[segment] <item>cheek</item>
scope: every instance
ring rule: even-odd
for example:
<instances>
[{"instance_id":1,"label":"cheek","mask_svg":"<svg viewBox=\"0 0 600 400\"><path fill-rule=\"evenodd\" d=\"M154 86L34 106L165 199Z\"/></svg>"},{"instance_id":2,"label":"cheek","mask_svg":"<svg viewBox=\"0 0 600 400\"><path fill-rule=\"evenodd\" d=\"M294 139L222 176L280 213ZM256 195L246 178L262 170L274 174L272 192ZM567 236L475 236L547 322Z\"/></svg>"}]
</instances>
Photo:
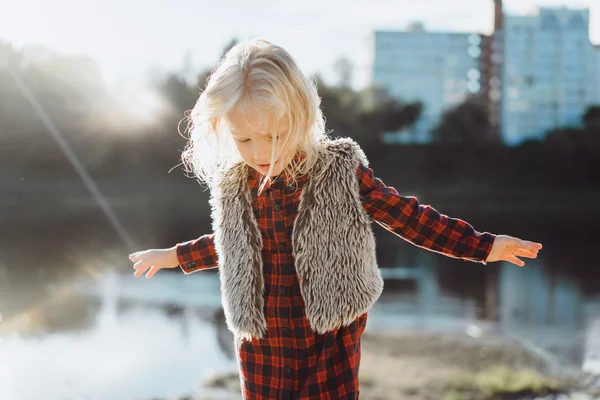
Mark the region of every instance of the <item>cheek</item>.
<instances>
[{"instance_id":1,"label":"cheek","mask_svg":"<svg viewBox=\"0 0 600 400\"><path fill-rule=\"evenodd\" d=\"M282 156L281 158L287 162L292 161L290 160L294 157L295 151L292 149L286 149L282 152Z\"/></svg>"},{"instance_id":2,"label":"cheek","mask_svg":"<svg viewBox=\"0 0 600 400\"><path fill-rule=\"evenodd\" d=\"M236 143L236 147L241 158L246 162L248 162L252 158L250 146L242 144Z\"/></svg>"}]
</instances>

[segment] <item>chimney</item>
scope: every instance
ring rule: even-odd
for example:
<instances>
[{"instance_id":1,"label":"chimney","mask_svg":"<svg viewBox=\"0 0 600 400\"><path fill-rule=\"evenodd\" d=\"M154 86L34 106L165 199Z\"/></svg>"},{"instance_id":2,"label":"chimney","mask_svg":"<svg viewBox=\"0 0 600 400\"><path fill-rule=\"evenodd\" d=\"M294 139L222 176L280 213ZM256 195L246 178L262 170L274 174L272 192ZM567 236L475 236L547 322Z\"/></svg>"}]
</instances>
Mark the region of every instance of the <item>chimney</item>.
<instances>
[{"instance_id":1,"label":"chimney","mask_svg":"<svg viewBox=\"0 0 600 400\"><path fill-rule=\"evenodd\" d=\"M482 86L484 97L484 103L486 106L491 126L491 140L497 142L501 142L501 137L502 97L502 82L504 50L504 17L502 0L494 0L494 31L489 37L485 37L483 42L485 43L480 67L483 78Z\"/></svg>"},{"instance_id":2,"label":"chimney","mask_svg":"<svg viewBox=\"0 0 600 400\"><path fill-rule=\"evenodd\" d=\"M504 24L504 20L503 5L502 0L494 0L494 7L495 5L494 14L494 30L496 31L501 30L499 31L503 30Z\"/></svg>"}]
</instances>

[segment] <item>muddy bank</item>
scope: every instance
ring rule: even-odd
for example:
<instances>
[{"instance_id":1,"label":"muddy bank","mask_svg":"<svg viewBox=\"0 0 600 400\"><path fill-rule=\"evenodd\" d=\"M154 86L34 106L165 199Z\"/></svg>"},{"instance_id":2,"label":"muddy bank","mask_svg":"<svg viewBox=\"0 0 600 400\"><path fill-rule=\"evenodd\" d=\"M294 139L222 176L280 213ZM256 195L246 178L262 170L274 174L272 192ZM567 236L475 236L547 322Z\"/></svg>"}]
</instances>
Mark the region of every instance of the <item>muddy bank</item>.
<instances>
[{"instance_id":1,"label":"muddy bank","mask_svg":"<svg viewBox=\"0 0 600 400\"><path fill-rule=\"evenodd\" d=\"M427 399L435 400L532 399L600 399L600 387L593 377L563 373L550 372L545 362L517 343L500 337L473 338L466 335L422 333L365 332L362 341L362 357L360 373L360 388L361 398L366 400ZM229 375L217 377L206 383L207 387L220 388L230 393L221 398L239 399L239 379L237 373L233 372Z\"/></svg>"}]
</instances>

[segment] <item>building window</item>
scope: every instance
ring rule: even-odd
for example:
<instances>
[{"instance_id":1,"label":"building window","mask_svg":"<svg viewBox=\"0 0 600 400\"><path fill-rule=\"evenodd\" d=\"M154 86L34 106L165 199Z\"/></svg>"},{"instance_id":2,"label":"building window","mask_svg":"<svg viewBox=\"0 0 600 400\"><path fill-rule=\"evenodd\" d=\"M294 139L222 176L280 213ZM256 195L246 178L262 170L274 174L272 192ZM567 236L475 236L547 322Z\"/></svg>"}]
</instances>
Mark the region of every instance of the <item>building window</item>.
<instances>
[{"instance_id":1,"label":"building window","mask_svg":"<svg viewBox=\"0 0 600 400\"><path fill-rule=\"evenodd\" d=\"M497 88L494 88L489 91L489 97L492 102L499 102L502 98L502 94L501 90Z\"/></svg>"},{"instance_id":2,"label":"building window","mask_svg":"<svg viewBox=\"0 0 600 400\"><path fill-rule=\"evenodd\" d=\"M542 17L542 21L541 26L542 30L557 30L560 28L559 23L555 15L549 14L547 14Z\"/></svg>"},{"instance_id":3,"label":"building window","mask_svg":"<svg viewBox=\"0 0 600 400\"><path fill-rule=\"evenodd\" d=\"M491 58L493 63L497 65L499 65L502 63L503 59L502 55L497 53L493 53Z\"/></svg>"},{"instance_id":4,"label":"building window","mask_svg":"<svg viewBox=\"0 0 600 400\"><path fill-rule=\"evenodd\" d=\"M481 38L479 35L475 35L473 34L474 35L469 35L468 40L470 44L475 45L480 45L481 43Z\"/></svg>"},{"instance_id":5,"label":"building window","mask_svg":"<svg viewBox=\"0 0 600 400\"><path fill-rule=\"evenodd\" d=\"M470 80L477 81L480 79L481 75L480 71L479 70L475 68L468 69L467 76Z\"/></svg>"},{"instance_id":6,"label":"building window","mask_svg":"<svg viewBox=\"0 0 600 400\"><path fill-rule=\"evenodd\" d=\"M469 55L473 58L478 58L481 54L481 49L477 46L470 46L468 49L468 51Z\"/></svg>"},{"instance_id":7,"label":"building window","mask_svg":"<svg viewBox=\"0 0 600 400\"><path fill-rule=\"evenodd\" d=\"M571 29L587 29L586 23L585 22L583 18L580 14L577 14L572 16L572 17L569 21L568 27Z\"/></svg>"},{"instance_id":8,"label":"building window","mask_svg":"<svg viewBox=\"0 0 600 400\"><path fill-rule=\"evenodd\" d=\"M535 81L534 77L532 76L526 76L525 79L525 84L530 87L534 85Z\"/></svg>"},{"instance_id":9,"label":"building window","mask_svg":"<svg viewBox=\"0 0 600 400\"><path fill-rule=\"evenodd\" d=\"M478 82L474 81L470 81L467 86L470 93L477 93L480 91L481 87L481 86Z\"/></svg>"},{"instance_id":10,"label":"building window","mask_svg":"<svg viewBox=\"0 0 600 400\"><path fill-rule=\"evenodd\" d=\"M493 87L499 87L501 84L501 79L497 77L492 77L490 80L490 86Z\"/></svg>"}]
</instances>

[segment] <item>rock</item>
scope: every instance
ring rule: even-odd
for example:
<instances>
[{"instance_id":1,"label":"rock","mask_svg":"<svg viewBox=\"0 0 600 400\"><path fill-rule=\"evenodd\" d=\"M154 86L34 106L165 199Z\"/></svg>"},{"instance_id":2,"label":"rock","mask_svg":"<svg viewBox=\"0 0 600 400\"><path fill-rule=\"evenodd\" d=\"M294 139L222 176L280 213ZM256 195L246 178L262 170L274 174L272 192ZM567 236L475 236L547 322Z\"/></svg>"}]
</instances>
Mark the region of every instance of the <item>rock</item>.
<instances>
[{"instance_id":1,"label":"rock","mask_svg":"<svg viewBox=\"0 0 600 400\"><path fill-rule=\"evenodd\" d=\"M224 389L230 391L240 391L240 380L239 375L236 371L235 373L223 374L214 376L206 381L204 384L205 387L215 388L220 389Z\"/></svg>"},{"instance_id":2,"label":"rock","mask_svg":"<svg viewBox=\"0 0 600 400\"><path fill-rule=\"evenodd\" d=\"M583 393L576 392L571 394L570 395L570 400L593 400L593 399L590 395Z\"/></svg>"}]
</instances>

